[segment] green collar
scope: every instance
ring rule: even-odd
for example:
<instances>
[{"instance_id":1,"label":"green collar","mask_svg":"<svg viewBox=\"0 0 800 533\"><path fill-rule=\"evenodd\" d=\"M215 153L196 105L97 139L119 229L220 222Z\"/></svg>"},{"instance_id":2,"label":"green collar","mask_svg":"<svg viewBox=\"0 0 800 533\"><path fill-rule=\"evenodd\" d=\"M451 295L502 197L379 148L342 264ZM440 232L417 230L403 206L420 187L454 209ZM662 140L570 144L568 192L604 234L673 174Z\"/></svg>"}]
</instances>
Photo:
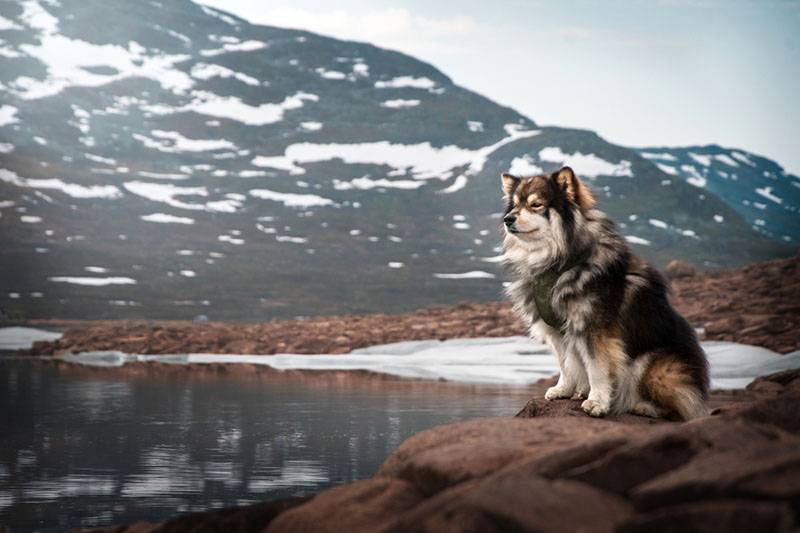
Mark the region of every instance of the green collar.
<instances>
[{"instance_id":1,"label":"green collar","mask_svg":"<svg viewBox=\"0 0 800 533\"><path fill-rule=\"evenodd\" d=\"M543 272L535 277L532 284L533 294L533 299L538 311L539 317L548 325L562 332L565 324L565 319L557 315L552 306L552 299L554 286L561 275L567 271L588 259L589 254L581 254L568 261L563 267L554 266Z\"/></svg>"}]
</instances>

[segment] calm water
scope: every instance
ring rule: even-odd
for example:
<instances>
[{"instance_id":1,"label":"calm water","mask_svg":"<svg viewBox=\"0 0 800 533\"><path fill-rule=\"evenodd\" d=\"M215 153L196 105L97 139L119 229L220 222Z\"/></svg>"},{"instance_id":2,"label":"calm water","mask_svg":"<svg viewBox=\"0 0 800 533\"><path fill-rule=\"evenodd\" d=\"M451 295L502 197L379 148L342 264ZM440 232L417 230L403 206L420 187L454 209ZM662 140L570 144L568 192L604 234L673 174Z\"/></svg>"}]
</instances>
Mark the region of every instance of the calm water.
<instances>
[{"instance_id":1,"label":"calm water","mask_svg":"<svg viewBox=\"0 0 800 533\"><path fill-rule=\"evenodd\" d=\"M343 374L309 376L205 377L191 374L161 375L151 372L136 376L115 371L46 365L0 356L0 523L15 531L58 530L70 527L157 520L184 513L309 493L373 475L390 452L412 434L435 425L482 416L511 416L523 405L528 394L523 390L416 382Z\"/></svg>"}]
</instances>

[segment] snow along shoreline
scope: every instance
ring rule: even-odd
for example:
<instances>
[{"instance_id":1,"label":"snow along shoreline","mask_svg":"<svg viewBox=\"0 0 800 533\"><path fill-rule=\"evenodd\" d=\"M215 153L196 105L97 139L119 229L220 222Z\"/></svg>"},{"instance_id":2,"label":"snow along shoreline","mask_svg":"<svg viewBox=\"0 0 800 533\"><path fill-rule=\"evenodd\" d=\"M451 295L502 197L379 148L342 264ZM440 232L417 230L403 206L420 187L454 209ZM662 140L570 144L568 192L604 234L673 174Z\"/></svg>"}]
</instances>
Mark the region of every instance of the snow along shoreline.
<instances>
[{"instance_id":1,"label":"snow along shoreline","mask_svg":"<svg viewBox=\"0 0 800 533\"><path fill-rule=\"evenodd\" d=\"M360 370L414 379L443 380L466 383L517 386L524 386L556 374L558 369L555 357L546 345L538 344L525 337L509 337L414 341L401 342L358 349L346 354L286 354L264 355L226 354L167 354L151 355L129 354L117 351L102 351L60 355L53 358L71 363L111 368L137 362L156 362L179 365L220 363L265 365L278 370L326 370L337 371ZM701 343L709 359L712 388L734 389L744 387L757 377L787 369L800 367L800 350L782 355L764 348L729 342L708 341ZM34 340L53 340L62 334L31 328L0 328L0 349L9 350L30 347Z\"/></svg>"},{"instance_id":2,"label":"snow along shoreline","mask_svg":"<svg viewBox=\"0 0 800 533\"><path fill-rule=\"evenodd\" d=\"M111 351L68 354L55 357L67 362L101 367L118 367L135 362L157 362L182 365L219 363L265 365L278 370L327 370L336 371L359 370L415 379L444 380L466 383L515 386L529 385L540 379L550 377L558 372L556 359L547 346L535 344L525 337L506 337L402 342L360 349L347 354L325 354L311 355L289 354L266 355L198 354L137 355ZM757 377L787 369L800 367L800 351L782 355L764 348L728 342L702 342L710 364L712 388L719 389L743 388Z\"/></svg>"}]
</instances>

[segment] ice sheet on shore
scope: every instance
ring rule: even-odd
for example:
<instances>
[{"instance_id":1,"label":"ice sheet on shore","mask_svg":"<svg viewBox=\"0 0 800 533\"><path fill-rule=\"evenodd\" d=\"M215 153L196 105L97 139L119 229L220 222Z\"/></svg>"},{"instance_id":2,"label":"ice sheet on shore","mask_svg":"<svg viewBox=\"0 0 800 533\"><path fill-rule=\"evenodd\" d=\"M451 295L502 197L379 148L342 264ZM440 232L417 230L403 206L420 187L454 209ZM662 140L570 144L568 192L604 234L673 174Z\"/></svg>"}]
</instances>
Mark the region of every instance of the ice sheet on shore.
<instances>
[{"instance_id":1,"label":"ice sheet on shore","mask_svg":"<svg viewBox=\"0 0 800 533\"><path fill-rule=\"evenodd\" d=\"M26 327L5 327L0 329L0 350L14 350L30 348L35 341L52 341L62 337L61 333Z\"/></svg>"},{"instance_id":2,"label":"ice sheet on shore","mask_svg":"<svg viewBox=\"0 0 800 533\"><path fill-rule=\"evenodd\" d=\"M176 364L241 363L266 365L276 369L337 370L364 370L407 378L442 379L461 382L512 385L526 385L558 373L557 362L547 346L535 343L524 337L410 341L365 348L341 355L322 354L318 355L282 354L270 356L254 355L202 354L134 355L117 352L92 352L60 356L66 361L98 366L120 366L126 363L151 361ZM800 352L782 355L763 348L727 342L704 342L703 346L710 360L712 388L741 388L759 376L790 368L800 367Z\"/></svg>"}]
</instances>

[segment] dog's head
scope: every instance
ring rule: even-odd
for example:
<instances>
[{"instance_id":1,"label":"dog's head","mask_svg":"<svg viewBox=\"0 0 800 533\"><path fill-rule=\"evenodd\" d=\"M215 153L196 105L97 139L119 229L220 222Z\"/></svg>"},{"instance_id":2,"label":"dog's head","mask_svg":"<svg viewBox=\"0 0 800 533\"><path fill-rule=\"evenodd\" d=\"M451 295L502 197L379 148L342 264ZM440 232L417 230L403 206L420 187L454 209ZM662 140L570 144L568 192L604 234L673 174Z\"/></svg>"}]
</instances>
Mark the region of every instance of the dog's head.
<instances>
[{"instance_id":1,"label":"dog's head","mask_svg":"<svg viewBox=\"0 0 800 533\"><path fill-rule=\"evenodd\" d=\"M590 191L578 178L569 166L549 175L538 175L530 177L518 177L507 173L502 175L502 188L507 204L503 220L506 233L510 236L523 242L532 244L543 241L562 240L565 233L565 226L569 226L574 220L577 212L586 212L596 203Z\"/></svg>"}]
</instances>

